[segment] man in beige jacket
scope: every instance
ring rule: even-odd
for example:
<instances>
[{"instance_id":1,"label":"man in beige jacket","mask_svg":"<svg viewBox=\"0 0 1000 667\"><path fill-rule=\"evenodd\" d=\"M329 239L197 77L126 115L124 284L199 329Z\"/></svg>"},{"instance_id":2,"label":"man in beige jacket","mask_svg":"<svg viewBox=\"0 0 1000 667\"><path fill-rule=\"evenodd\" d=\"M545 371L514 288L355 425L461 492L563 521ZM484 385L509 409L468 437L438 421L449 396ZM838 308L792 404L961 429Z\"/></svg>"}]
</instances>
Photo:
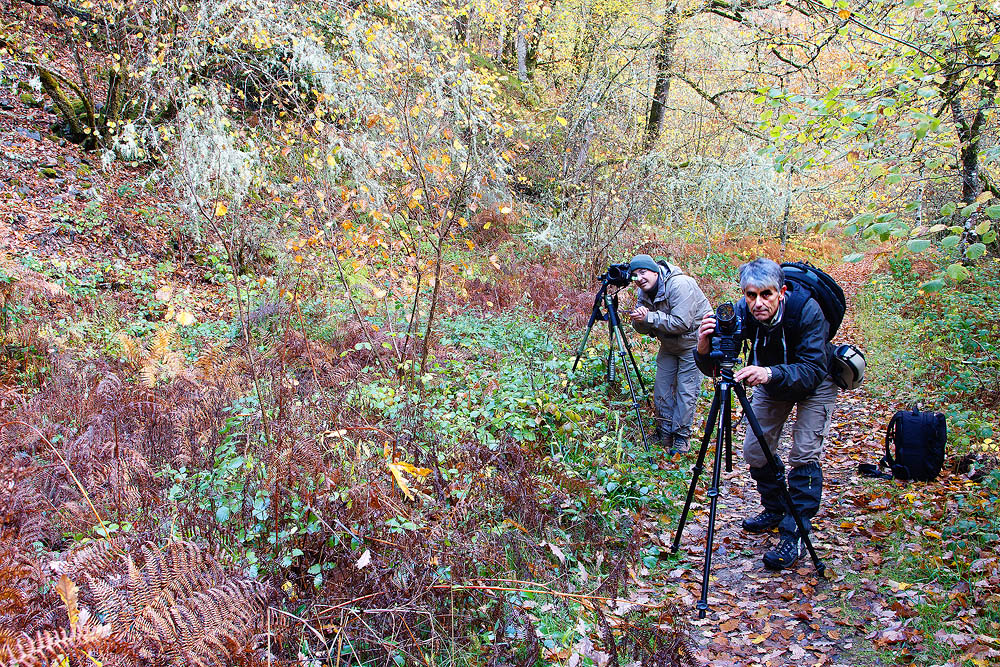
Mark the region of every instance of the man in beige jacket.
<instances>
[{"instance_id":1,"label":"man in beige jacket","mask_svg":"<svg viewBox=\"0 0 1000 667\"><path fill-rule=\"evenodd\" d=\"M693 278L684 274L680 268L663 261L657 263L650 255L640 254L631 260L629 267L632 276L639 288L637 308L628 314L637 332L652 335L660 341L654 390L654 403L657 414L657 433L661 444L673 454L688 452L695 403L703 376L695 364L694 356L699 326L704 316L713 313L711 305Z\"/></svg>"}]
</instances>

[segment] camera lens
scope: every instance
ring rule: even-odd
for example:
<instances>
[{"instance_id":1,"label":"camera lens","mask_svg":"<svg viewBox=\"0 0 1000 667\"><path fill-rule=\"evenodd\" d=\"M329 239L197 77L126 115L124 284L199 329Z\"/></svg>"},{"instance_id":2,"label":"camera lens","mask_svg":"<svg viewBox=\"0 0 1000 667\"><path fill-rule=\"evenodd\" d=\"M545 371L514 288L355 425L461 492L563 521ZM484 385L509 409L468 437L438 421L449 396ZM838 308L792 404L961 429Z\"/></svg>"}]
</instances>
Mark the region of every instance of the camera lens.
<instances>
[{"instance_id":1,"label":"camera lens","mask_svg":"<svg viewBox=\"0 0 1000 667\"><path fill-rule=\"evenodd\" d=\"M734 304L730 302L724 302L717 307L716 316L719 331L726 334L730 333L735 329L736 312Z\"/></svg>"}]
</instances>

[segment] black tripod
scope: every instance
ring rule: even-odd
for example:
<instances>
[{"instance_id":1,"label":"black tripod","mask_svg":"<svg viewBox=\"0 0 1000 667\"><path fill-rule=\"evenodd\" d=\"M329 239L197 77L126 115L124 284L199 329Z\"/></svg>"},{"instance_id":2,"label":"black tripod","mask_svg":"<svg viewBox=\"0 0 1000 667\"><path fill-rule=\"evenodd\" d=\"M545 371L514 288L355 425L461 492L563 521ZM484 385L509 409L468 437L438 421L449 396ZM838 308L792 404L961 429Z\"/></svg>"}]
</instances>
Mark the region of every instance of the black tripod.
<instances>
[{"instance_id":1,"label":"black tripod","mask_svg":"<svg viewBox=\"0 0 1000 667\"><path fill-rule=\"evenodd\" d=\"M780 475L775 457L766 443L763 432L747 397L745 388L733 379L733 361L721 361L720 366L720 377L716 379L715 392L707 418L705 430L685 502L671 550L674 554L679 550L681 536L707 452L714 428L716 432L715 455L711 487L707 491L710 501L710 506L701 595L697 607L700 618L704 618L709 607L707 600L723 451L725 448L726 472L732 472L732 392L736 394L750 427L762 449L768 466L779 480L783 500L797 527L798 534L802 536L819 576L824 576L825 567L812 544L801 517L794 506L785 481Z\"/></svg>"},{"instance_id":2,"label":"black tripod","mask_svg":"<svg viewBox=\"0 0 1000 667\"><path fill-rule=\"evenodd\" d=\"M609 329L609 348L607 364L607 379L610 386L616 380L616 371L614 353L617 348L639 425L645 450L649 452L649 445L636 392L629 371L628 362L630 362L644 396L646 389L627 338L624 333L618 314L618 290L609 294L608 286L614 283L606 273L602 278L602 284L596 295L588 325L571 370L575 371L580 360L595 322L607 320Z\"/></svg>"}]
</instances>

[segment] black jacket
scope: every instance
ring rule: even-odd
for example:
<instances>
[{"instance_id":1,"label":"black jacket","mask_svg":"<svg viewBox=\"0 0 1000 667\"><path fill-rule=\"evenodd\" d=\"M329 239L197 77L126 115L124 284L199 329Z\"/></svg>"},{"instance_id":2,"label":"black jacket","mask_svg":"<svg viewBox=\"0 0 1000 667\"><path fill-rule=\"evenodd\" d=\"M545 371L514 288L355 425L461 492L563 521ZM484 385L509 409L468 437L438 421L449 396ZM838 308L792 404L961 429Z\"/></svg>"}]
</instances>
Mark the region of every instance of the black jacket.
<instances>
[{"instance_id":1,"label":"black jacket","mask_svg":"<svg viewBox=\"0 0 1000 667\"><path fill-rule=\"evenodd\" d=\"M788 289L785 295L784 311L780 323L770 332L748 312L745 298L738 302L736 308L742 321L741 348L746 351L746 364L772 368L772 380L761 387L768 395L776 400L800 401L812 394L827 376L832 346L827 340L829 325L819 305L806 290L800 289ZM717 371L717 362L699 354L696 349L695 359L698 366L706 375L713 376Z\"/></svg>"}]
</instances>

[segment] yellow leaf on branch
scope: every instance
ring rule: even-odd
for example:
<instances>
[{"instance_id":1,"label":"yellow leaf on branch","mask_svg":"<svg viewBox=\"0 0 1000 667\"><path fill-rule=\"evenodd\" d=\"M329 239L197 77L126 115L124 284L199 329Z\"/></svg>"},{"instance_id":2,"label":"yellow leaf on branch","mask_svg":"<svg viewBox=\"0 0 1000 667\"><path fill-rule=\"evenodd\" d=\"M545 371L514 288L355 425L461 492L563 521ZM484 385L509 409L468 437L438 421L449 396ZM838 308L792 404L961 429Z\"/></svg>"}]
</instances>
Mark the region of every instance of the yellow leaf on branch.
<instances>
[{"instance_id":1,"label":"yellow leaf on branch","mask_svg":"<svg viewBox=\"0 0 1000 667\"><path fill-rule=\"evenodd\" d=\"M215 209L215 216L220 217L225 216L228 210L226 204L223 202L218 202Z\"/></svg>"},{"instance_id":2,"label":"yellow leaf on branch","mask_svg":"<svg viewBox=\"0 0 1000 667\"><path fill-rule=\"evenodd\" d=\"M397 463L387 463L387 467L401 490L409 501L415 500L415 498L402 474L402 468Z\"/></svg>"}]
</instances>

